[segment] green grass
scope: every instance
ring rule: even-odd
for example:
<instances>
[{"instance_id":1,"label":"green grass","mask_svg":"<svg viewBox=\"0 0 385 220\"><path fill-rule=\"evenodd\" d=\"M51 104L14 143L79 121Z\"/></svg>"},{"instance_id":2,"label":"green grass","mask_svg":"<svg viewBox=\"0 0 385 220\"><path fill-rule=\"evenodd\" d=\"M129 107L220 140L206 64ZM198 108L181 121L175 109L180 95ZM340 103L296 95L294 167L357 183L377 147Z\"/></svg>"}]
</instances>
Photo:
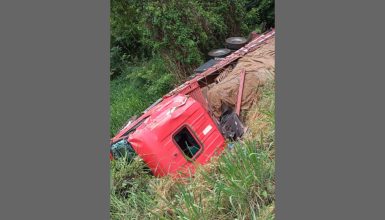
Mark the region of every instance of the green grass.
<instances>
[{"instance_id":1,"label":"green grass","mask_svg":"<svg viewBox=\"0 0 385 220\"><path fill-rule=\"evenodd\" d=\"M182 181L178 181L167 177L163 178L154 178L148 174L142 161L137 157L130 165L121 160L111 162L111 194L110 215L111 219L274 219L275 198L274 194L275 184L274 174L275 170L274 107L274 84L268 84L263 88L261 101L247 114L248 133L243 141L237 142L232 150L228 150L218 158L213 158L212 162L204 166L199 167L194 178L189 178Z\"/></svg>"},{"instance_id":2,"label":"green grass","mask_svg":"<svg viewBox=\"0 0 385 220\"><path fill-rule=\"evenodd\" d=\"M155 58L149 61L137 64L137 66L125 66L123 73L110 81L110 136L113 137L126 122L130 118L135 115L139 116L146 108L169 91L173 86L175 80L166 68L163 60L159 58Z\"/></svg>"},{"instance_id":3,"label":"green grass","mask_svg":"<svg viewBox=\"0 0 385 220\"><path fill-rule=\"evenodd\" d=\"M141 111L145 110L148 103L147 98L143 94L139 92L134 88L129 86L129 81L120 76L118 79L111 81L110 86L110 113L111 115L110 120L110 124L111 128L110 131L110 135L113 136L123 125L131 116L135 115L139 115Z\"/></svg>"}]
</instances>

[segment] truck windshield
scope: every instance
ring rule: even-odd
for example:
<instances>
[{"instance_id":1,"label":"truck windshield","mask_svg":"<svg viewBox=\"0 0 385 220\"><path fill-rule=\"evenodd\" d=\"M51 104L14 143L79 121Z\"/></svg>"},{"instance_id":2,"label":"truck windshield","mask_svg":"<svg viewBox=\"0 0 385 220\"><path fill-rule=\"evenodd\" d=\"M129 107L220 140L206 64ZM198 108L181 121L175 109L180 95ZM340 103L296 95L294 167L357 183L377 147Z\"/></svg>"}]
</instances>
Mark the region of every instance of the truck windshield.
<instances>
[{"instance_id":1,"label":"truck windshield","mask_svg":"<svg viewBox=\"0 0 385 220\"><path fill-rule=\"evenodd\" d=\"M122 139L116 142L111 145L111 151L114 158L116 159L124 157L126 157L128 161L131 161L136 155L136 154L130 143L125 139Z\"/></svg>"}]
</instances>

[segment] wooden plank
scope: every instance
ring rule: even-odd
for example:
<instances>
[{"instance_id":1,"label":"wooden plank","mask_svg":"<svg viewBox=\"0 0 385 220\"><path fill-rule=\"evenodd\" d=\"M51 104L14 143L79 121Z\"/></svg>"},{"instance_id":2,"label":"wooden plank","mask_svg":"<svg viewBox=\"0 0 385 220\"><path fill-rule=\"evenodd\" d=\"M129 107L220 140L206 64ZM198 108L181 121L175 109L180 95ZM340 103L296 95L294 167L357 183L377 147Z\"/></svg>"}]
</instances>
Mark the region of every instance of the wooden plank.
<instances>
[{"instance_id":1,"label":"wooden plank","mask_svg":"<svg viewBox=\"0 0 385 220\"><path fill-rule=\"evenodd\" d=\"M236 113L240 118L240 113L242 98L244 85L245 75L245 69L242 69L240 73L240 83L239 88L237 101L236 108Z\"/></svg>"}]
</instances>

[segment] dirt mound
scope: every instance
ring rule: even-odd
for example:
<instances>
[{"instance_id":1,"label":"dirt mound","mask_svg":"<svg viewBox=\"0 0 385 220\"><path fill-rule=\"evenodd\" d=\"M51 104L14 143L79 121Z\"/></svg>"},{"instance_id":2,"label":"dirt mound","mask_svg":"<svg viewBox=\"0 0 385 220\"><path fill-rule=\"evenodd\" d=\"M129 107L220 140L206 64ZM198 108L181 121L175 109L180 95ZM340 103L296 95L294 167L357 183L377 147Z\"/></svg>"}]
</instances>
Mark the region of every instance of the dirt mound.
<instances>
[{"instance_id":1,"label":"dirt mound","mask_svg":"<svg viewBox=\"0 0 385 220\"><path fill-rule=\"evenodd\" d=\"M237 63L234 67L229 67L220 74L217 79L217 84L214 84L205 89L204 93L207 93L207 98L213 114L215 117L219 118L222 113L222 108L224 104L232 108L235 108L240 82L240 72L244 69L246 73L242 98L241 108L241 112L250 109L254 102L259 96L259 88L265 84L269 80L273 80L275 75L275 38L271 38L264 43L260 45L258 49L248 53L239 59Z\"/></svg>"}]
</instances>

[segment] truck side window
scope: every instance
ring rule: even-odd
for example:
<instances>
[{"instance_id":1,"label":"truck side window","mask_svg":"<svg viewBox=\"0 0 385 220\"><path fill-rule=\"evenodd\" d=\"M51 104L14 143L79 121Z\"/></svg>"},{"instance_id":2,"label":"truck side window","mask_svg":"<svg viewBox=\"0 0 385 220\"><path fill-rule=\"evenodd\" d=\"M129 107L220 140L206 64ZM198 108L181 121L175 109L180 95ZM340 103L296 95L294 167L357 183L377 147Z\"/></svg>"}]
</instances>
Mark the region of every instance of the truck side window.
<instances>
[{"instance_id":1,"label":"truck side window","mask_svg":"<svg viewBox=\"0 0 385 220\"><path fill-rule=\"evenodd\" d=\"M121 157L127 157L127 160L130 161L136 156L136 153L129 142L125 139L122 139L112 144L110 149L115 159L117 159Z\"/></svg>"},{"instance_id":2,"label":"truck side window","mask_svg":"<svg viewBox=\"0 0 385 220\"><path fill-rule=\"evenodd\" d=\"M192 158L198 152L201 147L200 146L189 131L185 126L182 130L177 133L174 137L174 139L178 146L187 157Z\"/></svg>"}]
</instances>

